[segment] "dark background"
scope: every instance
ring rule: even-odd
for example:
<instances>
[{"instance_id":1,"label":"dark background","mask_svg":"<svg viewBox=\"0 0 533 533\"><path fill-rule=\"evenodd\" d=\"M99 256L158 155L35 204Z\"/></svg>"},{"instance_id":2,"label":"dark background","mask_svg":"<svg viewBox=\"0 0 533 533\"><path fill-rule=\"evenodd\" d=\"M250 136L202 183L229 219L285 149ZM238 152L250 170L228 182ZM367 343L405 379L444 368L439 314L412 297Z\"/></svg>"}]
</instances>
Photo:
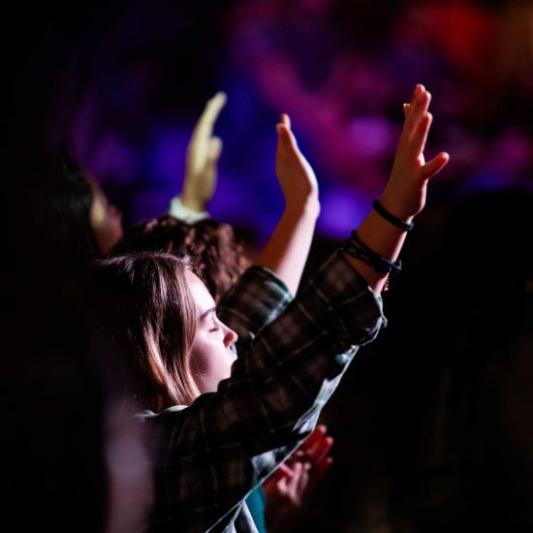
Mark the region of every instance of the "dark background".
<instances>
[{"instance_id":1,"label":"dark background","mask_svg":"<svg viewBox=\"0 0 533 533\"><path fill-rule=\"evenodd\" d=\"M426 153L448 150L452 161L431 186L428 204L404 250L404 273L393 281L385 302L390 325L378 342L362 350L323 417L336 440L334 466L302 521L302 531L532 531L531 503L533 474L532 318L532 114L533 64L531 3L526 1L458 1L273 0L182 2L140 0L132 2L92 2L90 6L49 2L37 6L20 4L6 16L4 80L9 93L5 111L8 154L5 181L19 186L16 168L36 146L66 146L123 210L127 225L163 213L182 184L185 144L206 100L220 89L229 97L215 130L224 140L217 194L210 208L212 216L235 224L260 244L269 235L283 206L274 173L275 123L280 112L288 112L303 150L313 164L320 182L322 210L309 268L360 222L386 182L402 120L402 106L418 81L432 91L434 122ZM14 203L14 239L30 247L32 237L16 232L24 207L24 199Z\"/></svg>"}]
</instances>

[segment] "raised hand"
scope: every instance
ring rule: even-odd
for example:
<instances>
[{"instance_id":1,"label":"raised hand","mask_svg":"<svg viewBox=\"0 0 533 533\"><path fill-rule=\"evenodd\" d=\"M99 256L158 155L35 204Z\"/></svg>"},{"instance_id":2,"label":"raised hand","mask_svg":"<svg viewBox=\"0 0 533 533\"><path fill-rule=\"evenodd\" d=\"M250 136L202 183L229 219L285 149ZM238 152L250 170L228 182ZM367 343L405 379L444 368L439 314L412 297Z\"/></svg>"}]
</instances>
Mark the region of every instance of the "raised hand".
<instances>
[{"instance_id":1,"label":"raised hand","mask_svg":"<svg viewBox=\"0 0 533 533\"><path fill-rule=\"evenodd\" d=\"M448 163L449 155L445 152L440 153L427 163L423 153L433 116L428 112L431 96L422 84L417 84L410 103L404 105L406 117L398 145L391 175L380 200L381 206L390 214L401 221L408 222L425 207L428 181ZM404 227L392 223L373 209L357 229L357 237L373 254L384 259L390 263L398 259L407 233ZM373 263L356 256L348 254L346 258L348 262L367 282L372 290L379 293L384 289L388 274L387 270L377 269Z\"/></svg>"},{"instance_id":2,"label":"raised hand","mask_svg":"<svg viewBox=\"0 0 533 533\"><path fill-rule=\"evenodd\" d=\"M217 118L226 101L226 96L224 92L219 92L208 101L193 131L187 150L185 179L181 197L184 205L188 208L203 211L216 190L217 165L222 149L222 142L220 138L213 135L213 128Z\"/></svg>"},{"instance_id":3,"label":"raised hand","mask_svg":"<svg viewBox=\"0 0 533 533\"><path fill-rule=\"evenodd\" d=\"M291 457L277 469L263 485L267 501L266 505L267 521L270 530L278 530L283 531L290 530L292 526L313 494L317 486L329 470L333 461L329 454L334 441L327 433L326 426L319 426L313 431Z\"/></svg>"},{"instance_id":4,"label":"raised hand","mask_svg":"<svg viewBox=\"0 0 533 533\"><path fill-rule=\"evenodd\" d=\"M307 462L311 465L311 473L310 477L313 490L329 470L334 460L329 455L332 446L334 441L332 437L327 435L327 429L324 425L320 425L314 430L295 453L288 461L289 467L292 460L299 460Z\"/></svg>"},{"instance_id":5,"label":"raised hand","mask_svg":"<svg viewBox=\"0 0 533 533\"><path fill-rule=\"evenodd\" d=\"M296 294L307 259L320 209L318 197L318 185L314 171L300 150L291 128L289 117L284 113L276 126L278 140L276 151L276 173L285 198L285 208L279 221L256 263L271 270L284 282L292 294Z\"/></svg>"},{"instance_id":6,"label":"raised hand","mask_svg":"<svg viewBox=\"0 0 533 533\"><path fill-rule=\"evenodd\" d=\"M410 104L403 104L406 117L398 145L391 175L381 198L382 205L390 212L402 220L408 220L419 213L425 207L427 184L429 179L443 168L449 162L449 156L446 152L442 152L426 163L424 151L433 116L428 111L431 95L422 84L418 84L415 89Z\"/></svg>"},{"instance_id":7,"label":"raised hand","mask_svg":"<svg viewBox=\"0 0 533 533\"><path fill-rule=\"evenodd\" d=\"M317 178L312 168L299 149L296 139L291 129L291 123L288 115L282 114L279 122L276 126L278 138L276 153L276 173L288 208L300 209L311 206L319 210L318 189Z\"/></svg>"}]
</instances>

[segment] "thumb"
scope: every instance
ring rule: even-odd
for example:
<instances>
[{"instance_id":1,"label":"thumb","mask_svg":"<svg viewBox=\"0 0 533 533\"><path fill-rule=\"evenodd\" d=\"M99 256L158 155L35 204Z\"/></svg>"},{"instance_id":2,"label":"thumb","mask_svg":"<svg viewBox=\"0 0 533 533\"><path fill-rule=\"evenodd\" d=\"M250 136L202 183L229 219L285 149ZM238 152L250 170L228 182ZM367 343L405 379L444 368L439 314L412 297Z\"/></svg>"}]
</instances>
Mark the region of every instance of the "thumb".
<instances>
[{"instance_id":1,"label":"thumb","mask_svg":"<svg viewBox=\"0 0 533 533\"><path fill-rule=\"evenodd\" d=\"M433 176L442 170L448 163L450 158L449 154L445 152L441 152L431 160L425 164L422 168L422 175L425 180Z\"/></svg>"},{"instance_id":2,"label":"thumb","mask_svg":"<svg viewBox=\"0 0 533 533\"><path fill-rule=\"evenodd\" d=\"M209 140L209 143L207 153L207 157L210 162L216 162L219 158L221 154L223 146L222 138L215 136Z\"/></svg>"}]
</instances>

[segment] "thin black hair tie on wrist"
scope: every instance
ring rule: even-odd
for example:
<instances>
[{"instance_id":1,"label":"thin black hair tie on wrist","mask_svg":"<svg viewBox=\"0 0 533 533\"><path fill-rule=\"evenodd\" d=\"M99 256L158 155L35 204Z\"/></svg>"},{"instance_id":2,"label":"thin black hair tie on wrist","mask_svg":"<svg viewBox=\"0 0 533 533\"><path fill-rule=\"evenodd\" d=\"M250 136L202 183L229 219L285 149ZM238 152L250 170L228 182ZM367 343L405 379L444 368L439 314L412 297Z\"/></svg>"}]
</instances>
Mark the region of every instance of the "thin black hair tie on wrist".
<instances>
[{"instance_id":1,"label":"thin black hair tie on wrist","mask_svg":"<svg viewBox=\"0 0 533 533\"><path fill-rule=\"evenodd\" d=\"M392 224L401 229L405 231L411 231L414 227L414 222L407 222L400 219L393 215L388 211L384 208L378 199L373 199L372 206L377 213L383 218Z\"/></svg>"},{"instance_id":2,"label":"thin black hair tie on wrist","mask_svg":"<svg viewBox=\"0 0 533 533\"><path fill-rule=\"evenodd\" d=\"M372 267L376 272L380 273L401 272L401 260L393 262L381 256L369 248L360 240L355 231L351 233L351 238L345 241L342 249L345 253L366 263Z\"/></svg>"}]
</instances>

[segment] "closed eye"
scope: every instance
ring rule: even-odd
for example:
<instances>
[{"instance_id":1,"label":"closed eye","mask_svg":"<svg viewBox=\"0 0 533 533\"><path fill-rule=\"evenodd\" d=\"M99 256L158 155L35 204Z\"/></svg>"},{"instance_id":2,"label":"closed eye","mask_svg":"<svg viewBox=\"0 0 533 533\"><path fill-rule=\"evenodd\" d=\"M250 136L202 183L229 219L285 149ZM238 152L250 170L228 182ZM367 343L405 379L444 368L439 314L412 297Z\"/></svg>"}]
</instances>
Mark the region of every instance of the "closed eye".
<instances>
[{"instance_id":1,"label":"closed eye","mask_svg":"<svg viewBox=\"0 0 533 533\"><path fill-rule=\"evenodd\" d=\"M212 327L214 328L209 329L209 332L215 332L219 331L220 328L216 327Z\"/></svg>"}]
</instances>

